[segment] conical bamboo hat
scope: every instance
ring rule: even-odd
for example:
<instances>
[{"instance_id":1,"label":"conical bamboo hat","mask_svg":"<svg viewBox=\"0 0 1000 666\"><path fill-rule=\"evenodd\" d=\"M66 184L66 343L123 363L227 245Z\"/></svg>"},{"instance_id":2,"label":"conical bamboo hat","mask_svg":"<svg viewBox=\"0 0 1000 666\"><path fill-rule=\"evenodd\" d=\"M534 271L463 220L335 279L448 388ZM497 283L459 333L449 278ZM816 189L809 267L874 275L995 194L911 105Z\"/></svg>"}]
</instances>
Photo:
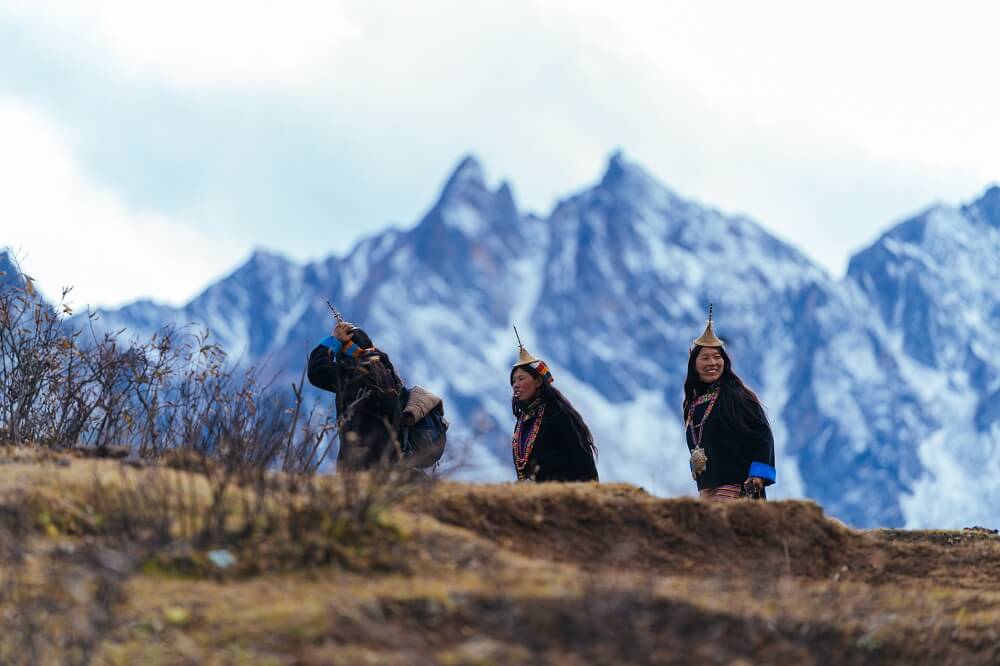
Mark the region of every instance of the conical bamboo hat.
<instances>
[{"instance_id":1,"label":"conical bamboo hat","mask_svg":"<svg viewBox=\"0 0 1000 666\"><path fill-rule=\"evenodd\" d=\"M711 303L709 306L707 326L700 337L693 341L693 345L704 347L724 347L724 342L716 336L713 326L713 306Z\"/></svg>"}]
</instances>

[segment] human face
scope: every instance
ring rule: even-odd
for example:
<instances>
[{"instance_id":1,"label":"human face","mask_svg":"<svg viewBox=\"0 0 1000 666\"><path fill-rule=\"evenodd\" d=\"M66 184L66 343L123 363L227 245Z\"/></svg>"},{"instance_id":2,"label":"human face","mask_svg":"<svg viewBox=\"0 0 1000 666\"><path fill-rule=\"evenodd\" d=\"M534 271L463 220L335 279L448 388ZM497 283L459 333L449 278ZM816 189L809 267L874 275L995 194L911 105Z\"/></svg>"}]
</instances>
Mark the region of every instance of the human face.
<instances>
[{"instance_id":1,"label":"human face","mask_svg":"<svg viewBox=\"0 0 1000 666\"><path fill-rule=\"evenodd\" d=\"M541 378L533 376L525 370L519 368L514 370L511 382L514 398L526 402L532 401L537 394L541 384Z\"/></svg>"},{"instance_id":2,"label":"human face","mask_svg":"<svg viewBox=\"0 0 1000 666\"><path fill-rule=\"evenodd\" d=\"M719 349L714 347L705 347L700 350L695 361L695 369L701 382L712 383L718 380L722 375L725 363L721 353Z\"/></svg>"}]
</instances>

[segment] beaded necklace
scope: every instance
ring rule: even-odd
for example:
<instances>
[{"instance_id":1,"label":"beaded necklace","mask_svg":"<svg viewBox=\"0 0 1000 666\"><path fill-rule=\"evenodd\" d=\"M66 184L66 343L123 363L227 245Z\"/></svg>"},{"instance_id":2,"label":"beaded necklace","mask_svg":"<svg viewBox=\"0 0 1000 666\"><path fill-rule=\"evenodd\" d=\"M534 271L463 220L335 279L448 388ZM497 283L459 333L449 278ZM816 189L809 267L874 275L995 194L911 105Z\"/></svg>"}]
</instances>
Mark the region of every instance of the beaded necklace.
<instances>
[{"instance_id":1,"label":"beaded necklace","mask_svg":"<svg viewBox=\"0 0 1000 666\"><path fill-rule=\"evenodd\" d=\"M689 463L694 480L707 468L708 458L701 444L705 422L712 411L719 396L721 387L717 386L694 400L693 400L688 410L686 421L686 428L691 430L694 446L691 452ZM706 411L697 425L693 423L694 411L696 407L707 402L708 404Z\"/></svg>"},{"instance_id":2,"label":"beaded necklace","mask_svg":"<svg viewBox=\"0 0 1000 666\"><path fill-rule=\"evenodd\" d=\"M517 474L518 480L522 480L526 479L525 470L541 425L545 409L545 404L543 404L537 409L537 414L529 432L526 440L522 445L521 438L521 431L523 422L529 415L523 413L519 416L512 439L512 448L514 461Z\"/></svg>"},{"instance_id":3,"label":"beaded necklace","mask_svg":"<svg viewBox=\"0 0 1000 666\"><path fill-rule=\"evenodd\" d=\"M695 446L700 446L702 438L704 425L712 411L720 394L720 388L718 386L693 400L689 407L686 420L686 427L692 431L692 436ZM710 403L704 414L696 426L693 422L695 408L707 402Z\"/></svg>"}]
</instances>

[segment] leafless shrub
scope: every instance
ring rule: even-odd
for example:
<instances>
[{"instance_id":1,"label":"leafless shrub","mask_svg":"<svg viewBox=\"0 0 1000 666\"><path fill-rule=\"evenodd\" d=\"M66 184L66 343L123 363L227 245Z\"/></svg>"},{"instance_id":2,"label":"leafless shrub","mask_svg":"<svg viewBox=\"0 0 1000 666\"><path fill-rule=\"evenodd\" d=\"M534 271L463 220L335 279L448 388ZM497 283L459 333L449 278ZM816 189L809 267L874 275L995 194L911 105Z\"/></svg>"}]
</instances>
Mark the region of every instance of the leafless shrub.
<instances>
[{"instance_id":1,"label":"leafless shrub","mask_svg":"<svg viewBox=\"0 0 1000 666\"><path fill-rule=\"evenodd\" d=\"M371 471L316 475L337 450L339 424L315 402L309 407L302 393L305 372L286 390L275 386L254 368L236 368L206 333L166 326L146 340L124 340L124 330L98 334L95 314L88 313L82 326L75 325L65 289L55 307L40 299L29 278L0 279L0 445L76 449L94 454L131 451L115 480L95 476L92 487L59 500L66 516L51 517L49 508L28 500L0 505L0 663L89 663L104 635L113 627L125 580L141 567L150 566L193 575L251 575L261 571L332 565L370 570L406 566L402 536L384 515L398 500L424 486L425 475L389 460ZM47 528L74 539L70 546L31 541ZM219 564L210 555L217 550L231 554L234 565ZM398 454L400 445L387 423L386 436ZM162 464L144 465L143 460L160 460Z\"/></svg>"},{"instance_id":2,"label":"leafless shrub","mask_svg":"<svg viewBox=\"0 0 1000 666\"><path fill-rule=\"evenodd\" d=\"M0 281L0 443L16 445L29 442L57 448L90 447L99 450L123 446L131 447L139 458L157 458L180 448L221 460L228 466L313 473L327 459L335 443L333 417L314 406L306 411L301 390L305 372L288 390L263 380L256 368L237 370L207 332L165 326L146 340L124 340L124 330L98 334L94 323L98 315L89 312L82 327L73 327L67 289L54 307L37 295L29 277Z\"/></svg>"},{"instance_id":3,"label":"leafless shrub","mask_svg":"<svg viewBox=\"0 0 1000 666\"><path fill-rule=\"evenodd\" d=\"M116 623L126 580L139 569L173 575L225 577L253 575L262 572L330 566L367 571L406 569L406 539L384 513L406 495L427 487L422 478L400 466L390 464L368 472L351 472L335 475L295 474L230 464L189 451L189 463L182 470L160 465L136 467L123 462L118 475L95 475L91 484L75 487L51 506L48 491L23 490L8 495L0 505L0 620L5 631L0 634L0 663L21 664L48 663L87 664ZM36 538L43 532L68 537L57 544ZM219 553L232 560L230 565L218 562Z\"/></svg>"}]
</instances>

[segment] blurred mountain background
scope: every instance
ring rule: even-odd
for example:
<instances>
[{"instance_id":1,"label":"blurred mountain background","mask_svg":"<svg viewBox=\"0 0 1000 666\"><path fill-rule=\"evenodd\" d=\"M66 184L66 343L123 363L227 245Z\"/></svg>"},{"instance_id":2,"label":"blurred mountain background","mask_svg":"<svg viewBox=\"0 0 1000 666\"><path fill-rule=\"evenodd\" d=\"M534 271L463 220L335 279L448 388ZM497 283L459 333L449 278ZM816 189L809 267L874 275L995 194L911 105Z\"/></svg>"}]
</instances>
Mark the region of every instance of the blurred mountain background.
<instances>
[{"instance_id":1,"label":"blurred mountain background","mask_svg":"<svg viewBox=\"0 0 1000 666\"><path fill-rule=\"evenodd\" d=\"M934 206L894 226L852 258L846 276L839 280L749 218L728 216L674 192L638 164L615 152L599 181L560 201L546 218L522 212L510 184L491 188L476 157L462 158L425 216L411 229L390 229L367 238L342 255L303 264L262 250L179 309L144 300L98 312L97 330L118 330L143 338L167 323L204 325L233 360L264 365L284 383L299 379L306 355L332 326L325 298L335 303L347 319L366 328L409 384L420 383L443 395L451 422L451 456L462 463L461 479L512 480L509 370L517 350L511 326L516 323L527 348L550 363L559 386L581 411L596 435L601 479L632 482L660 495L692 493L679 408L688 348L703 327L708 302L715 304L716 331L726 340L736 370L763 398L776 436L778 480L771 497L809 497L852 526L956 526L1000 523L1000 388L1000 362L990 352L1000 339L1000 187L990 187L980 198L960 207Z\"/></svg>"}]
</instances>

